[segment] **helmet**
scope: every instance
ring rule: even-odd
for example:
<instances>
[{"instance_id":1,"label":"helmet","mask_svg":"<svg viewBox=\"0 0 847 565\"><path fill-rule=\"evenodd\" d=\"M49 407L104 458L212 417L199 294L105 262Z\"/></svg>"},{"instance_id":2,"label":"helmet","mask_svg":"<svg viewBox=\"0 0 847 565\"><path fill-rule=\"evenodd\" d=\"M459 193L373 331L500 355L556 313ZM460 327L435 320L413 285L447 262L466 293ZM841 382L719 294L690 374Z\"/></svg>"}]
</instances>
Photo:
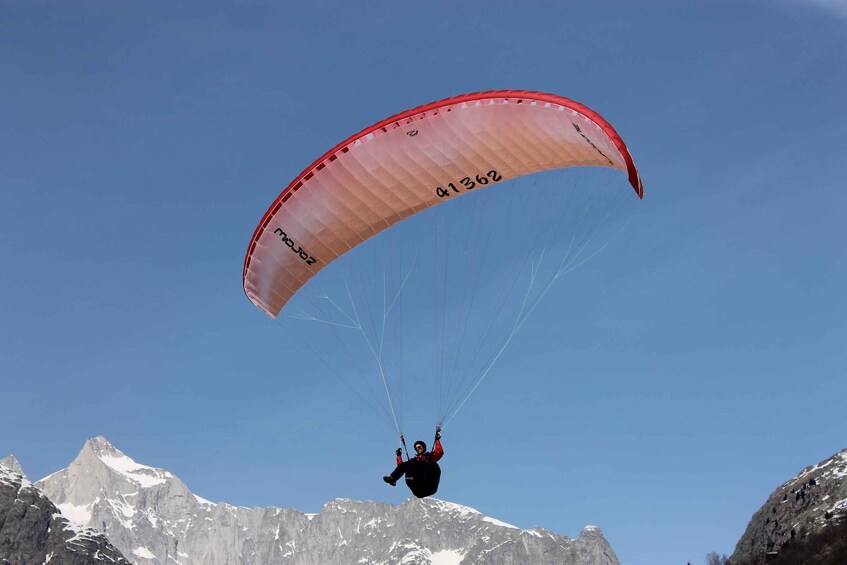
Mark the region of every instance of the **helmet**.
<instances>
[{"instance_id":1,"label":"helmet","mask_svg":"<svg viewBox=\"0 0 847 565\"><path fill-rule=\"evenodd\" d=\"M423 446L423 450L426 451L426 446L425 442L418 440L420 441L416 441L413 446L415 449L419 445Z\"/></svg>"}]
</instances>

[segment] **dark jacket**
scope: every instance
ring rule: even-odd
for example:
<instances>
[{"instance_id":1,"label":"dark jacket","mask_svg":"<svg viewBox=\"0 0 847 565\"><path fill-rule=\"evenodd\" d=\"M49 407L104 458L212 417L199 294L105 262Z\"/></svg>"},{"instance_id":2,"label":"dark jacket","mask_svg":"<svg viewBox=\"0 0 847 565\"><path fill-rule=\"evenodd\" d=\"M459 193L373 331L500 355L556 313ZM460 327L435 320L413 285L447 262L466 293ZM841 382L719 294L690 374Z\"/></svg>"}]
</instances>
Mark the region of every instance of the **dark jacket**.
<instances>
[{"instance_id":1,"label":"dark jacket","mask_svg":"<svg viewBox=\"0 0 847 565\"><path fill-rule=\"evenodd\" d=\"M444 453L440 440L436 440L432 452L426 452L404 462L401 455L397 457L397 467L390 475L395 481L405 474L407 485L416 497L421 498L435 494L439 486L441 471L437 461L441 459Z\"/></svg>"}]
</instances>

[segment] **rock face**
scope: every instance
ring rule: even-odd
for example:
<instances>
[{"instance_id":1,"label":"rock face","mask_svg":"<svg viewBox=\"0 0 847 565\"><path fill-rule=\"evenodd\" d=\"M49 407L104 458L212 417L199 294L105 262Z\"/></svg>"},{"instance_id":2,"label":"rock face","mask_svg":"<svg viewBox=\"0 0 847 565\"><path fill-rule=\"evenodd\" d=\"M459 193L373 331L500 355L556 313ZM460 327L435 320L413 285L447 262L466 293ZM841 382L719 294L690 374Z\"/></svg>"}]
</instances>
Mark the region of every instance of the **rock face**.
<instances>
[{"instance_id":1,"label":"rock face","mask_svg":"<svg viewBox=\"0 0 847 565\"><path fill-rule=\"evenodd\" d=\"M599 529L588 525L575 540L540 529L523 530L487 517L470 508L434 499L411 499L399 506L341 499L329 502L319 514L304 514L293 509L235 507L224 503L214 504L192 494L183 482L167 471L138 464L112 446L104 437L89 440L71 466L36 483L70 519L101 530L132 561L139 564L310 564L341 563L422 565L427 564L494 564L559 563L570 565L619 565L619 561Z\"/></svg>"},{"instance_id":2,"label":"rock face","mask_svg":"<svg viewBox=\"0 0 847 565\"><path fill-rule=\"evenodd\" d=\"M811 533L817 532L839 520L847 519L847 448L826 460L805 469L792 479L779 487L753 516L744 534L737 544L730 562L752 561L765 555L778 553L781 547L794 538L802 538Z\"/></svg>"},{"instance_id":3,"label":"rock face","mask_svg":"<svg viewBox=\"0 0 847 565\"><path fill-rule=\"evenodd\" d=\"M0 461L0 562L13 565L55 563L71 565L112 564L130 565L128 561L114 548L102 534L88 528L81 528L68 522L45 496L27 480L20 470L20 465L10 457Z\"/></svg>"}]
</instances>

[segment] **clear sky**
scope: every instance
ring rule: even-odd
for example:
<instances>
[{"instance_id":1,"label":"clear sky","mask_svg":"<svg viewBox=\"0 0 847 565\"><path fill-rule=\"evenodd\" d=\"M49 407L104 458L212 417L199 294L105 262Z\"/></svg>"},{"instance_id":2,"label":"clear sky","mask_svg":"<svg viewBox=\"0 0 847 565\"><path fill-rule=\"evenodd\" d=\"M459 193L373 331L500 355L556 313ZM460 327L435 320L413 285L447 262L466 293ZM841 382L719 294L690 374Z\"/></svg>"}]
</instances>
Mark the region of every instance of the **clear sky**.
<instances>
[{"instance_id":1,"label":"clear sky","mask_svg":"<svg viewBox=\"0 0 847 565\"><path fill-rule=\"evenodd\" d=\"M306 355L293 354L278 326L247 301L241 289L242 262L249 238L267 206L292 177L334 144L383 117L420 104L465 92L504 88L550 91L586 103L609 119L629 144L643 177L646 195L624 236L550 295L459 416L446 428L441 497L521 527L539 526L574 538L586 524L599 525L624 565L703 563L706 552L731 553L752 514L775 488L803 468L847 447L847 271L844 164L847 160L847 3L733 0L701 2L490 2L237 4L3 2L0 6L0 387L0 456L13 452L33 480L68 465L87 438L102 434L137 461L173 471L203 498L247 506L283 506L313 513L334 497L401 503L408 493L380 481L392 464L395 434ZM431 438L430 420L409 420L407 436Z\"/></svg>"}]
</instances>

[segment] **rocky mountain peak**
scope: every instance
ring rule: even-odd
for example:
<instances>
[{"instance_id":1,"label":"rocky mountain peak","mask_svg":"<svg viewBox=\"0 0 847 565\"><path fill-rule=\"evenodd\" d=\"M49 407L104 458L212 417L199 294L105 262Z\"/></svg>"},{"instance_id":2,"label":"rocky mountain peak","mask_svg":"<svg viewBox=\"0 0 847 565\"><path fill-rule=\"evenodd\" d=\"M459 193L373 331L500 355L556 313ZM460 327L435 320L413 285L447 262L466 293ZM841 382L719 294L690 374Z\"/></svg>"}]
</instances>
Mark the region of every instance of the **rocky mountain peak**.
<instances>
[{"instance_id":1,"label":"rocky mountain peak","mask_svg":"<svg viewBox=\"0 0 847 565\"><path fill-rule=\"evenodd\" d=\"M24 475L22 468L19 462L14 455L11 454L6 457L0 460L0 466L3 466L10 470L18 473Z\"/></svg>"},{"instance_id":2,"label":"rocky mountain peak","mask_svg":"<svg viewBox=\"0 0 847 565\"><path fill-rule=\"evenodd\" d=\"M37 482L37 486L46 494L68 519L76 524L102 528L102 520L98 522L96 518L103 512L112 513L115 508L123 508L117 514L131 514L129 507L146 504L148 498L156 499L161 490L185 497L190 495L186 486L169 472L140 464L116 448L105 437L99 436L86 441L81 451L68 467ZM125 523L128 516L124 515Z\"/></svg>"},{"instance_id":3,"label":"rocky mountain peak","mask_svg":"<svg viewBox=\"0 0 847 565\"><path fill-rule=\"evenodd\" d=\"M79 468L87 472L94 472L95 476L107 481L110 485L115 482L125 483L132 488L143 488L157 486L175 479L174 475L163 469L155 468L140 464L115 447L105 437L99 436L87 441L75 460L71 464L69 468Z\"/></svg>"},{"instance_id":4,"label":"rocky mountain peak","mask_svg":"<svg viewBox=\"0 0 847 565\"><path fill-rule=\"evenodd\" d=\"M5 459L0 462L0 484L8 486L15 486L17 490L31 487L31 483L27 479L25 475L19 470L14 469L4 463Z\"/></svg>"},{"instance_id":5,"label":"rocky mountain peak","mask_svg":"<svg viewBox=\"0 0 847 565\"><path fill-rule=\"evenodd\" d=\"M597 526L593 525L586 525L581 532L579 537L588 539L591 538L603 538L603 534L601 529Z\"/></svg>"},{"instance_id":6,"label":"rocky mountain peak","mask_svg":"<svg viewBox=\"0 0 847 565\"><path fill-rule=\"evenodd\" d=\"M86 441L82 450L68 468L77 468L93 473L98 477L111 483L115 481L129 482L134 486L148 487L158 485L174 478L172 474L162 469L158 469L144 465L138 463L115 447L103 436L98 436Z\"/></svg>"},{"instance_id":7,"label":"rocky mountain peak","mask_svg":"<svg viewBox=\"0 0 847 565\"><path fill-rule=\"evenodd\" d=\"M97 436L86 441L84 445L83 450L89 449L96 457L105 456L120 458L122 457L126 457L126 455L116 448L103 436Z\"/></svg>"}]
</instances>

